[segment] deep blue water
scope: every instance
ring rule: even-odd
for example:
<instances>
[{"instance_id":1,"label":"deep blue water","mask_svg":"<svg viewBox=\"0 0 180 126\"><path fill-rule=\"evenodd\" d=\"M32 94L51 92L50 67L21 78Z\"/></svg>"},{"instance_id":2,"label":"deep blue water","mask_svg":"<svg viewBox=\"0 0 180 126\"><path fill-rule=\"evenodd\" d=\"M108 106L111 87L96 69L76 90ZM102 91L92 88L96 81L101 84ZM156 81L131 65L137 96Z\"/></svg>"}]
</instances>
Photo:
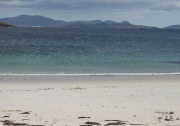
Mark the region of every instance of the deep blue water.
<instances>
[{"instance_id":1,"label":"deep blue water","mask_svg":"<svg viewBox=\"0 0 180 126\"><path fill-rule=\"evenodd\" d=\"M26 73L34 74L36 73L40 74L44 73L48 74L63 73L71 74L76 73L169 73L180 72L180 30L168 30L156 29L152 30L136 29L85 29L57 28L13 28L11 29L0 29L0 73L28 74Z\"/></svg>"}]
</instances>

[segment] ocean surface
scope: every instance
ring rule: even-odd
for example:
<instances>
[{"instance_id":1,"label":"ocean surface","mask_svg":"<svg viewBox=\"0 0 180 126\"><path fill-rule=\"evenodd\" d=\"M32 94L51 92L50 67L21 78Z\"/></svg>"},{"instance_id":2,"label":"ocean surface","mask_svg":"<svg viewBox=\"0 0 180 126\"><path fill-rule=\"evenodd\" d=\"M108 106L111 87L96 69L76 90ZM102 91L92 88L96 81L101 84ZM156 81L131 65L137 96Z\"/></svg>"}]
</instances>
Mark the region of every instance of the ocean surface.
<instances>
[{"instance_id":1,"label":"ocean surface","mask_svg":"<svg viewBox=\"0 0 180 126\"><path fill-rule=\"evenodd\" d=\"M79 75L102 74L102 75L135 74L139 74L162 73L166 74L171 73L180 73L180 30L154 29L149 30L143 29L90 29L82 28L84 29L68 28L12 28L10 29L0 29L0 74L4 75L9 74L36 74Z\"/></svg>"}]
</instances>

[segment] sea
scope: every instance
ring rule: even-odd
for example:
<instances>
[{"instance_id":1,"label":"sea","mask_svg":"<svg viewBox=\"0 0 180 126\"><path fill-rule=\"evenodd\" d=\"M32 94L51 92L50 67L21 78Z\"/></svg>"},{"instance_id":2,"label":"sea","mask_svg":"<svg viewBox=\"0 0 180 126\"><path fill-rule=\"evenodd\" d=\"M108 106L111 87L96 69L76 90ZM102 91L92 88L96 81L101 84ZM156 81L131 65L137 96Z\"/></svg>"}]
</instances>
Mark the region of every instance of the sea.
<instances>
[{"instance_id":1,"label":"sea","mask_svg":"<svg viewBox=\"0 0 180 126\"><path fill-rule=\"evenodd\" d=\"M129 29L87 28L45 28L41 27L39 28L10 28L8 29L4 28L0 29L0 75L55 75L64 76L103 75L129 75L174 74L180 74L180 30L166 29Z\"/></svg>"}]
</instances>

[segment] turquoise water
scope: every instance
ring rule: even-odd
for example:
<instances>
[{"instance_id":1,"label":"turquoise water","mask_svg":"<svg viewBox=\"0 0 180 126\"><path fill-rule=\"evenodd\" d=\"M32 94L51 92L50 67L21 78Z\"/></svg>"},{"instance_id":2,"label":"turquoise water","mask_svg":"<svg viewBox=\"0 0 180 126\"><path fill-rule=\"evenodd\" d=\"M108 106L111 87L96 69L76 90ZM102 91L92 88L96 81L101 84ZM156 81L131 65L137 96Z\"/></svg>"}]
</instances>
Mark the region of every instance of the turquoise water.
<instances>
[{"instance_id":1,"label":"turquoise water","mask_svg":"<svg viewBox=\"0 0 180 126\"><path fill-rule=\"evenodd\" d=\"M51 28L14 28L12 29L0 29L0 73L3 74L11 73L18 74L56 74L60 73L69 74L78 74L101 73L180 73L180 30L163 30L157 29L153 30L133 29L91 29Z\"/></svg>"}]
</instances>

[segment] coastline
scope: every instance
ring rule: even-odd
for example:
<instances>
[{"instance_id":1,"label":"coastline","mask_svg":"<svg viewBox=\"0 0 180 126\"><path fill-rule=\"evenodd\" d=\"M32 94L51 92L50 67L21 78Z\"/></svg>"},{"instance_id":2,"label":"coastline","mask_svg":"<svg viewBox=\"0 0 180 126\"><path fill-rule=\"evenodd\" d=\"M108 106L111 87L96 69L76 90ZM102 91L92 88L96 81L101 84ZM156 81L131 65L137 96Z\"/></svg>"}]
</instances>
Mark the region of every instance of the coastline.
<instances>
[{"instance_id":1,"label":"coastline","mask_svg":"<svg viewBox=\"0 0 180 126\"><path fill-rule=\"evenodd\" d=\"M5 73L0 73L0 82L19 82L23 81L28 82L35 82L37 81L42 82L46 81L48 82L65 81L70 80L68 81L77 80L85 81L100 80L104 80L108 79L113 80L126 80L141 79L139 80L145 79L145 78L150 80L158 78L161 79L167 79L178 78L180 77L180 73L88 73L82 74L84 73L72 74L67 74L63 73L55 74L23 74Z\"/></svg>"},{"instance_id":2,"label":"coastline","mask_svg":"<svg viewBox=\"0 0 180 126\"><path fill-rule=\"evenodd\" d=\"M176 126L180 125L180 108L179 110L180 102L180 90L180 75L140 75L136 76L132 75L116 76L14 76L0 76L0 118L0 124L5 124L4 120L12 121L15 125L17 123L30 125L57 126L66 126L64 125L73 126L88 125L87 122L96 124L105 125L115 123L113 124L136 125L161 126L163 125Z\"/></svg>"}]
</instances>

